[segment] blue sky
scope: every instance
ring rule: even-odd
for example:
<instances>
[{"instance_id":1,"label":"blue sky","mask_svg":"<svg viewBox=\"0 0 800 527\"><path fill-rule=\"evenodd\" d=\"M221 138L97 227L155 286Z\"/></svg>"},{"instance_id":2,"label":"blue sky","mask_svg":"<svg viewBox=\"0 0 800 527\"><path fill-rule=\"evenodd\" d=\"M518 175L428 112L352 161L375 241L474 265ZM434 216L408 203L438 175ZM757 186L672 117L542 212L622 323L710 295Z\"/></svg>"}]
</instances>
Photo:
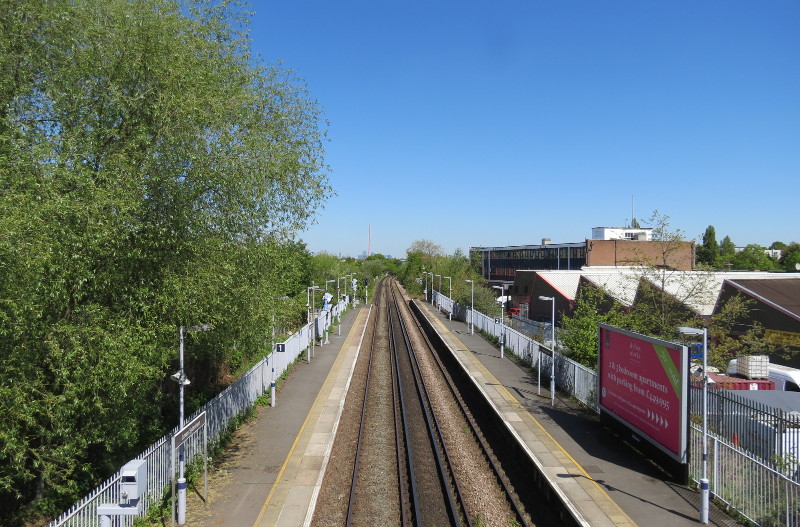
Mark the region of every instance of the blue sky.
<instances>
[{"instance_id":1,"label":"blue sky","mask_svg":"<svg viewBox=\"0 0 800 527\"><path fill-rule=\"evenodd\" d=\"M401 258L414 240L429 239L449 253L472 246L537 244L546 236L554 242L582 242L595 226L622 226L631 219L632 199L640 223L655 210L670 217L671 226L690 239L699 238L709 224L715 226L718 241L727 235L738 245L799 241L800 151L800 1L617 1L430 1L377 2L286 0L254 2L252 33L254 51L271 63L279 61L305 79L329 121L326 159L336 196L327 201L312 227L299 235L311 251L356 256L366 249L371 227L371 251Z\"/></svg>"}]
</instances>

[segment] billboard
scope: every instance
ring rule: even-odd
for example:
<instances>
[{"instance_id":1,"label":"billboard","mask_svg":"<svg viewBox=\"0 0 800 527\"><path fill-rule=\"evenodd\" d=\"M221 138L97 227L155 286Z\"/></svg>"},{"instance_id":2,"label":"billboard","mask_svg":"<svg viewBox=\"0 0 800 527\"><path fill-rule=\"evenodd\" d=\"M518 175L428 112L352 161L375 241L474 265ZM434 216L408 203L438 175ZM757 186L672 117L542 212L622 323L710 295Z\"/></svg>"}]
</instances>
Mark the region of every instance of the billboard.
<instances>
[{"instance_id":1,"label":"billboard","mask_svg":"<svg viewBox=\"0 0 800 527\"><path fill-rule=\"evenodd\" d=\"M606 413L643 438L676 462L682 464L688 463L687 448L688 426L688 349L682 345L642 335L613 326L599 324L599 382L601 414Z\"/></svg>"}]
</instances>

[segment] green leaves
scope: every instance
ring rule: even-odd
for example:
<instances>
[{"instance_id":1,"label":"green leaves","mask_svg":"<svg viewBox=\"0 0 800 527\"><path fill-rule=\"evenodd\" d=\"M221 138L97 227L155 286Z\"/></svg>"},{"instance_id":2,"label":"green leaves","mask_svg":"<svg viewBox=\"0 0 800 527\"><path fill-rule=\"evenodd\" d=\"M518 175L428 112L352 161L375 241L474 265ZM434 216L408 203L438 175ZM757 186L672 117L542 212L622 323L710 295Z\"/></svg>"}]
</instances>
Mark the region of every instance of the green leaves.
<instances>
[{"instance_id":1,"label":"green leaves","mask_svg":"<svg viewBox=\"0 0 800 527\"><path fill-rule=\"evenodd\" d=\"M0 524L31 503L42 513L57 513L176 423L176 389L167 379L177 366L178 326L210 322L215 330L186 338L186 358L191 379L188 413L216 390L225 376L264 351L276 313L289 307L280 298L296 294L309 257L305 247L290 241L331 193L324 162L322 114L303 82L288 71L254 61L245 38L247 16L235 2L91 0L0 1L0 203L0 389L0 408L7 422L0 432Z\"/></svg>"}]
</instances>

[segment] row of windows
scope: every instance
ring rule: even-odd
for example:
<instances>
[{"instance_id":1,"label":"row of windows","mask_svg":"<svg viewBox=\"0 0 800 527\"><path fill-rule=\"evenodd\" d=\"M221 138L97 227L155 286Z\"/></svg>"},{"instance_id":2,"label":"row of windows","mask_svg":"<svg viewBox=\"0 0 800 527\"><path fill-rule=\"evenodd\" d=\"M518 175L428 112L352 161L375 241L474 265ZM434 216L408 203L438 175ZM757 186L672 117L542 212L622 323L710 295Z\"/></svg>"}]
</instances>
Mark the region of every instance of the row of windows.
<instances>
[{"instance_id":1,"label":"row of windows","mask_svg":"<svg viewBox=\"0 0 800 527\"><path fill-rule=\"evenodd\" d=\"M540 260L560 257L561 258L586 258L586 247L553 247L551 248L522 249L516 250L501 250L480 253L484 260L488 259L492 261L499 260Z\"/></svg>"},{"instance_id":2,"label":"row of windows","mask_svg":"<svg viewBox=\"0 0 800 527\"><path fill-rule=\"evenodd\" d=\"M586 264L586 246L572 247L554 246L552 247L540 247L527 249L497 250L481 252L483 276L491 280L513 280L517 269L562 270L570 270L579 269Z\"/></svg>"}]
</instances>

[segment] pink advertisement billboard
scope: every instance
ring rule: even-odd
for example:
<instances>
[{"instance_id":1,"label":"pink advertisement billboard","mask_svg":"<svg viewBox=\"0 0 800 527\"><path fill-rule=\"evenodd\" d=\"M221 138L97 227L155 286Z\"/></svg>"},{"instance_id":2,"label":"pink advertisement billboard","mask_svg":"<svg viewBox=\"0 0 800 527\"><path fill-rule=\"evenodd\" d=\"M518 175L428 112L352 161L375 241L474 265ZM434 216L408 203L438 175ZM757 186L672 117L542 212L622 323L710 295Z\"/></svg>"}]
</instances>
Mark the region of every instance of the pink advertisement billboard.
<instances>
[{"instance_id":1,"label":"pink advertisement billboard","mask_svg":"<svg viewBox=\"0 0 800 527\"><path fill-rule=\"evenodd\" d=\"M600 324L599 368L600 410L605 411L647 439L665 453L680 463L687 462L688 352L685 346L642 335L609 325Z\"/></svg>"}]
</instances>

